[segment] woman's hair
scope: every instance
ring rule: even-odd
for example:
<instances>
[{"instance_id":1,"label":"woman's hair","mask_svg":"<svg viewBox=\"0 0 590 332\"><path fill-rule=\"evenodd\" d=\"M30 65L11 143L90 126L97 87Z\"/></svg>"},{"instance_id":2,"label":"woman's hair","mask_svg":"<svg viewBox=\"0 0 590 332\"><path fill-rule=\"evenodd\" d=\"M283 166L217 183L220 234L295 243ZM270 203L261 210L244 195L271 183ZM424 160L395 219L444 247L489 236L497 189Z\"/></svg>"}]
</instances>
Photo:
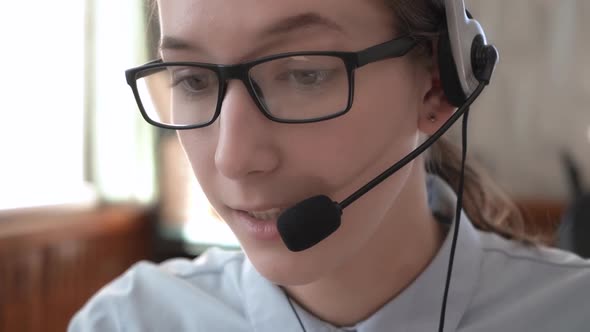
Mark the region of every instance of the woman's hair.
<instances>
[{"instance_id":1,"label":"woman's hair","mask_svg":"<svg viewBox=\"0 0 590 332\"><path fill-rule=\"evenodd\" d=\"M463 206L467 214L476 228L529 244L553 242L552 235L544 234L532 225L527 225L516 205L490 180L480 167L468 162L465 168ZM445 26L445 17L444 0L383 0L392 11L394 18L394 29L399 35L412 35L419 43L419 47L411 54L418 59L431 59L435 44L442 30ZM426 156L426 170L430 173L439 176L456 189L459 185L461 161L459 150L455 145L442 137L431 147Z\"/></svg>"}]
</instances>

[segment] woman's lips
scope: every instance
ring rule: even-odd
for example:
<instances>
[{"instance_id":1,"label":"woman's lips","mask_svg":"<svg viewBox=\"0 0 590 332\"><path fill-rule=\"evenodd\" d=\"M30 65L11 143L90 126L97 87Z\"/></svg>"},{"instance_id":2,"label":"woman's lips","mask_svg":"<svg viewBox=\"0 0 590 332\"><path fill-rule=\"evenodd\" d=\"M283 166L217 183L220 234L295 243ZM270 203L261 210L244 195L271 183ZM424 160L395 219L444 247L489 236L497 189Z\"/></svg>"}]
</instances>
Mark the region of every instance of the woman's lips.
<instances>
[{"instance_id":1,"label":"woman's lips","mask_svg":"<svg viewBox=\"0 0 590 332\"><path fill-rule=\"evenodd\" d=\"M263 211L252 211L234 210L238 226L245 230L246 233L257 240L267 241L276 240L280 238L277 227L277 221L283 209L274 208Z\"/></svg>"},{"instance_id":2,"label":"woman's lips","mask_svg":"<svg viewBox=\"0 0 590 332\"><path fill-rule=\"evenodd\" d=\"M283 210L284 209L278 208L273 208L268 210L262 211L247 211L248 214L252 217L259 220L264 221L276 219L279 217Z\"/></svg>"}]
</instances>

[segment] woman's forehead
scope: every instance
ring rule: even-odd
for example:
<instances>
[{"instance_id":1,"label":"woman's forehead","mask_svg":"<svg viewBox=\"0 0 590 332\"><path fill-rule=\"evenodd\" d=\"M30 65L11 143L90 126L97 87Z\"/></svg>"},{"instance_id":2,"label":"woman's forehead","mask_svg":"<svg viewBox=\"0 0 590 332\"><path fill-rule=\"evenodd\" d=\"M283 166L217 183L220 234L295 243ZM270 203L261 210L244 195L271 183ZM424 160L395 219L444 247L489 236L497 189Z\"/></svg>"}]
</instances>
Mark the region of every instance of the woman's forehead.
<instances>
[{"instance_id":1,"label":"woman's forehead","mask_svg":"<svg viewBox=\"0 0 590 332\"><path fill-rule=\"evenodd\" d=\"M160 8L175 8L182 11L187 16L200 15L211 15L209 18L226 17L230 17L234 18L238 17L247 18L278 17L296 13L296 12L317 11L325 14L330 13L340 14L348 12L358 15L363 15L363 9L382 9L387 8L384 0L158 0L157 2Z\"/></svg>"},{"instance_id":2,"label":"woman's forehead","mask_svg":"<svg viewBox=\"0 0 590 332\"><path fill-rule=\"evenodd\" d=\"M371 35L371 31L377 31L391 25L391 15L378 6L376 1L361 0L200 0L159 0L162 43L163 48L175 48L193 46L218 44L253 43L261 42L268 38L279 38L291 34L298 34L304 31L333 36L341 35L349 39Z\"/></svg>"}]
</instances>

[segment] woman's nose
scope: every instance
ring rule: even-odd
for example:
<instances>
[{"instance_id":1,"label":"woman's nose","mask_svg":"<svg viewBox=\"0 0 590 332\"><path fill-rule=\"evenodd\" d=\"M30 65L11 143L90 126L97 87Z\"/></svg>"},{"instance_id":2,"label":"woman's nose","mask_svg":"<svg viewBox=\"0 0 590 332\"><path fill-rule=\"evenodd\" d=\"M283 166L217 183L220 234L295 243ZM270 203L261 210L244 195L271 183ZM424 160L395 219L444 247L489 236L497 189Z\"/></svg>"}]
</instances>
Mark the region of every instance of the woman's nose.
<instances>
[{"instance_id":1,"label":"woman's nose","mask_svg":"<svg viewBox=\"0 0 590 332\"><path fill-rule=\"evenodd\" d=\"M275 135L276 124L264 116L260 111L244 85L238 81L230 81L222 103L221 113L218 122L218 139L215 154L215 164L220 173L229 178L239 179L252 174L259 174L272 171L278 167L280 161L278 148L275 143L276 139Z\"/></svg>"}]
</instances>

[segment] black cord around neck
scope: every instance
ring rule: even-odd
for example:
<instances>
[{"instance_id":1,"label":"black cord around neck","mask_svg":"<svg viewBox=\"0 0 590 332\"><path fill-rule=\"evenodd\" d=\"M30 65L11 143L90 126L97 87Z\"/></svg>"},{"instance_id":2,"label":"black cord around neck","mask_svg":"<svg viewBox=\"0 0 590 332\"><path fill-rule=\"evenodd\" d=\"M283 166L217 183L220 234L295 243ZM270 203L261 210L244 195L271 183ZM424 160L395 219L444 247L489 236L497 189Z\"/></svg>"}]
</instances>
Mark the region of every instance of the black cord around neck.
<instances>
[{"instance_id":1,"label":"black cord around neck","mask_svg":"<svg viewBox=\"0 0 590 332\"><path fill-rule=\"evenodd\" d=\"M459 181L459 185L457 189L457 198L455 216L455 222L453 236L450 253L444 292L438 331L443 332L444 328L446 310L448 295L452 273L455 253L456 249L459 231L461 217L464 183L464 175L467 150L467 129L469 110L468 108L465 112L462 125L462 155L460 176Z\"/></svg>"},{"instance_id":2,"label":"black cord around neck","mask_svg":"<svg viewBox=\"0 0 590 332\"><path fill-rule=\"evenodd\" d=\"M280 287L283 292L285 295L291 308L297 319L301 327L303 332L306 332L306 330L301 319L296 310L294 306L290 297L286 291L283 287Z\"/></svg>"}]
</instances>

